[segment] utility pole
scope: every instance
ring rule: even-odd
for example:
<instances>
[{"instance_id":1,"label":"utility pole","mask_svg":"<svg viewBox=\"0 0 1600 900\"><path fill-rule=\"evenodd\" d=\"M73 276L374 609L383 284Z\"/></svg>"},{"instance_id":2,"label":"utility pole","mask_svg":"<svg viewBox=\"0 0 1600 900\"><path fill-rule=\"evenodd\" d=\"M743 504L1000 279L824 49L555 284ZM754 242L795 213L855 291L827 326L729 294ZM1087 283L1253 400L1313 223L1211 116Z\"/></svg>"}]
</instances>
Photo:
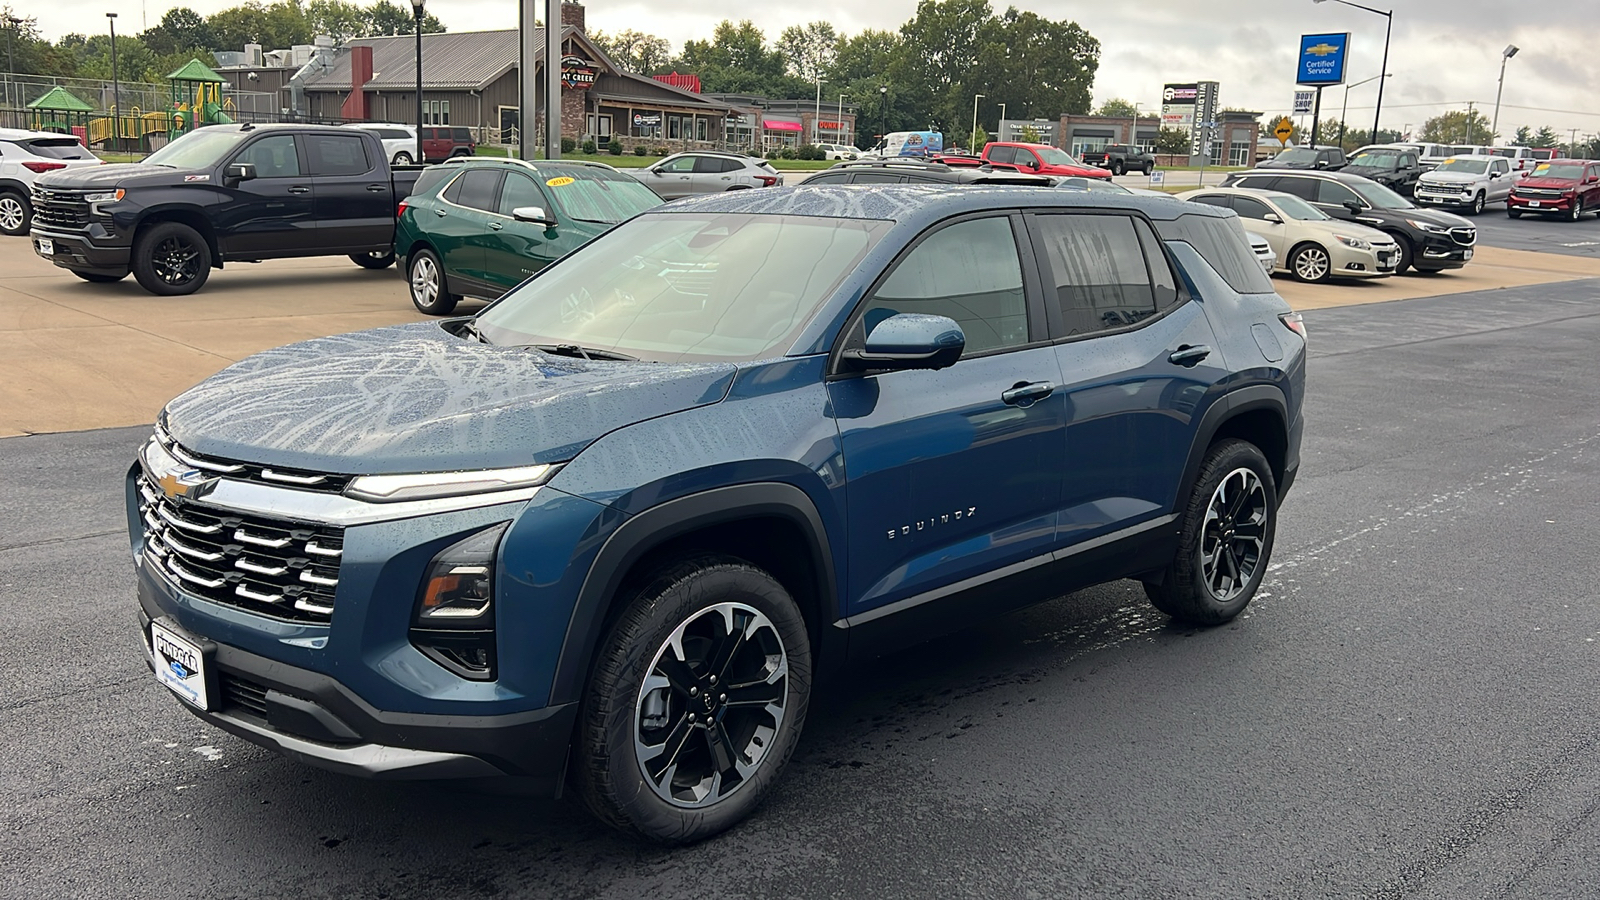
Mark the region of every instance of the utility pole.
<instances>
[{"instance_id":1,"label":"utility pole","mask_svg":"<svg viewBox=\"0 0 1600 900\"><path fill-rule=\"evenodd\" d=\"M118 14L114 12L104 14L108 19L110 31L110 42L113 82L112 108L113 116L113 135L112 146L117 147L120 143L120 130L119 83L117 60L115 32L115 21Z\"/></svg>"},{"instance_id":2,"label":"utility pole","mask_svg":"<svg viewBox=\"0 0 1600 900\"><path fill-rule=\"evenodd\" d=\"M1466 121L1467 133L1467 143L1472 144L1472 140L1474 135L1473 126L1474 107L1475 101L1468 101L1468 108Z\"/></svg>"}]
</instances>

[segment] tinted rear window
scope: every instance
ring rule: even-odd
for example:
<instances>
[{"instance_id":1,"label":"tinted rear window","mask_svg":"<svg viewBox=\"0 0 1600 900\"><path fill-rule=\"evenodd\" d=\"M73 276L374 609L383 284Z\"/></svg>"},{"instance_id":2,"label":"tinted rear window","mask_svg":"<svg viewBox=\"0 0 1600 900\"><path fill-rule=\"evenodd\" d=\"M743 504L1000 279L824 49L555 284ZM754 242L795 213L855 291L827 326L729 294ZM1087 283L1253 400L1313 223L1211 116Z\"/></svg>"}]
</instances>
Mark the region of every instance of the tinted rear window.
<instances>
[{"instance_id":1,"label":"tinted rear window","mask_svg":"<svg viewBox=\"0 0 1600 900\"><path fill-rule=\"evenodd\" d=\"M466 143L471 143L473 139L469 128L455 128L450 130L451 136L454 141Z\"/></svg>"},{"instance_id":2,"label":"tinted rear window","mask_svg":"<svg viewBox=\"0 0 1600 900\"><path fill-rule=\"evenodd\" d=\"M1188 242L1218 273L1233 289L1241 293L1271 293L1274 289L1254 255L1242 226L1237 218L1194 215L1183 215L1174 220L1158 220L1154 223L1163 240Z\"/></svg>"},{"instance_id":3,"label":"tinted rear window","mask_svg":"<svg viewBox=\"0 0 1600 900\"><path fill-rule=\"evenodd\" d=\"M412 190L413 197L429 194L454 174L456 170L438 166L426 168L419 176Z\"/></svg>"},{"instance_id":4,"label":"tinted rear window","mask_svg":"<svg viewBox=\"0 0 1600 900\"><path fill-rule=\"evenodd\" d=\"M73 137L63 137L61 138L42 138L23 141L19 142L25 149L37 156L56 159L94 159L93 155Z\"/></svg>"}]
</instances>

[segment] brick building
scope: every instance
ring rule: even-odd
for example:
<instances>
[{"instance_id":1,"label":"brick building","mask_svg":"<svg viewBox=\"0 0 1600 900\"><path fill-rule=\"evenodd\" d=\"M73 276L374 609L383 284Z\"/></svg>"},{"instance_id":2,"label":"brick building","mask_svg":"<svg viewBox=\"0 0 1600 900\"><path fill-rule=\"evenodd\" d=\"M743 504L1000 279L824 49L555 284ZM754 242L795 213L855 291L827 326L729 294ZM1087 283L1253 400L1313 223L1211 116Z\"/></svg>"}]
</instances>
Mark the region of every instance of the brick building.
<instances>
[{"instance_id":1,"label":"brick building","mask_svg":"<svg viewBox=\"0 0 1600 900\"><path fill-rule=\"evenodd\" d=\"M1111 144L1130 144L1153 152L1160 125L1159 116L1109 117L1086 115L1062 115L1055 144L1075 155ZM1221 115L1211 157L1212 165L1253 166L1257 162L1256 143L1262 112L1224 111ZM1187 156L1160 159L1162 164L1185 165Z\"/></svg>"}]
</instances>

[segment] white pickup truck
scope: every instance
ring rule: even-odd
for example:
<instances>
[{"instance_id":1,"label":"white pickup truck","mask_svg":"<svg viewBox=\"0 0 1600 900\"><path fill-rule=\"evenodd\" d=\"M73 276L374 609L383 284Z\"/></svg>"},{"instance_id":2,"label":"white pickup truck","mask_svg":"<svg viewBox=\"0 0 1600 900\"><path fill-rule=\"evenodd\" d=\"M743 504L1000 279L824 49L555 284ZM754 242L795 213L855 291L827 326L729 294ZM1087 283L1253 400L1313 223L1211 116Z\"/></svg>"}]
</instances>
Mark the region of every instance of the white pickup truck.
<instances>
[{"instance_id":1,"label":"white pickup truck","mask_svg":"<svg viewBox=\"0 0 1600 900\"><path fill-rule=\"evenodd\" d=\"M1464 155L1447 158L1432 171L1421 176L1414 190L1414 198L1419 204L1461 208L1474 215L1481 213L1487 204L1504 201L1509 197L1514 180L1511 160L1500 156L1478 155Z\"/></svg>"}]
</instances>

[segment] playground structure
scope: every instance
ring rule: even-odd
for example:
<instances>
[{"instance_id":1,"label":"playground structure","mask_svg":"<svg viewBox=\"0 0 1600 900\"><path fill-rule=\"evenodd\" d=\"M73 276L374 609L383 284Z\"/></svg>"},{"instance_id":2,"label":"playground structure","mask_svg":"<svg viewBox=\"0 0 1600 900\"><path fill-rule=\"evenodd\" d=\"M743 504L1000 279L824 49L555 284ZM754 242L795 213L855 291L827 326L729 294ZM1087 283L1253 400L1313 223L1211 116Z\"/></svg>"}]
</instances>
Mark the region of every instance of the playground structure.
<instances>
[{"instance_id":1,"label":"playground structure","mask_svg":"<svg viewBox=\"0 0 1600 900\"><path fill-rule=\"evenodd\" d=\"M142 111L135 106L115 116L106 116L88 120L85 138L89 144L112 147L124 141L132 141L153 150L155 144L165 143L201 126L233 123L234 104L231 98L222 96L225 79L197 59L192 60L167 77L170 88L170 107L164 110Z\"/></svg>"},{"instance_id":2,"label":"playground structure","mask_svg":"<svg viewBox=\"0 0 1600 900\"><path fill-rule=\"evenodd\" d=\"M27 127L36 131L53 132L76 135L80 141L86 141L88 128L89 116L93 111L93 107L62 87L56 86L39 98L27 104L28 116Z\"/></svg>"}]
</instances>

